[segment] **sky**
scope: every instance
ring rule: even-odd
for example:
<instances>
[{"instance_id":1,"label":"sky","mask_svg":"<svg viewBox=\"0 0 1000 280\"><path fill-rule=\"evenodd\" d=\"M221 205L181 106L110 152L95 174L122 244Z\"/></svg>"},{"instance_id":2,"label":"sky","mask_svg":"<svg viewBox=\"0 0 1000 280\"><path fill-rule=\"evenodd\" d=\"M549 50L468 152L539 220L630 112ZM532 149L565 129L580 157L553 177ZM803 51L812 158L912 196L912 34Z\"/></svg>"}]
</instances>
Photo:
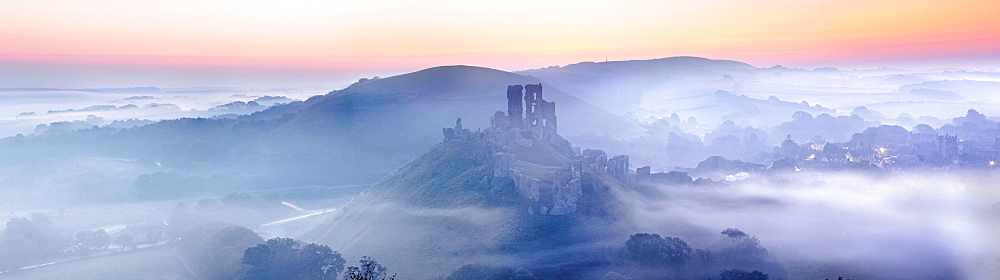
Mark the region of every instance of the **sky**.
<instances>
[{"instance_id":1,"label":"sky","mask_svg":"<svg viewBox=\"0 0 1000 280\"><path fill-rule=\"evenodd\" d=\"M361 77L394 75L440 65L474 65L513 71L588 61L650 59L675 56L694 56L742 61L760 67L779 65L807 68L828 66L848 69L883 67L950 67L989 68L1000 63L1000 0L862 0L816 1L794 0L738 1L703 0L695 1L461 1L218 0L129 1L119 0L4 0L0 7L0 87L249 86L343 85Z\"/></svg>"}]
</instances>

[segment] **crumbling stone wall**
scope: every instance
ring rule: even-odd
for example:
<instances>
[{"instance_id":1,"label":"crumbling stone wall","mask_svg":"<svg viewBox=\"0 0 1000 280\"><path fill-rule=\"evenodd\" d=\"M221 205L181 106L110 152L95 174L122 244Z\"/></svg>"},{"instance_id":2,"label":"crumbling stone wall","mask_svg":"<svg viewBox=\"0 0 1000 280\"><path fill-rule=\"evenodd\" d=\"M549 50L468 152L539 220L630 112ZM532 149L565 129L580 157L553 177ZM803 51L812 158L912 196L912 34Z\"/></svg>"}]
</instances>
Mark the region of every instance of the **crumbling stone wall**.
<instances>
[{"instance_id":1,"label":"crumbling stone wall","mask_svg":"<svg viewBox=\"0 0 1000 280\"><path fill-rule=\"evenodd\" d=\"M630 185L629 174L630 169L629 162L629 155L618 155L608 160L608 165L607 170L610 175L614 178L626 185Z\"/></svg>"},{"instance_id":2,"label":"crumbling stone wall","mask_svg":"<svg viewBox=\"0 0 1000 280\"><path fill-rule=\"evenodd\" d=\"M467 129L464 129L461 123L463 119L457 118L456 122L455 127L451 128L443 128L444 139L445 141L456 140L470 140L474 137L471 131Z\"/></svg>"},{"instance_id":3,"label":"crumbling stone wall","mask_svg":"<svg viewBox=\"0 0 1000 280\"><path fill-rule=\"evenodd\" d=\"M580 178L580 173L569 170L563 170L546 174L541 178L537 178L514 172L515 181L518 193L524 197L536 203L537 204L529 208L529 212L533 214L560 215L565 215L575 213L579 208L578 203L581 199L583 195L582 188L582 182Z\"/></svg>"},{"instance_id":4,"label":"crumbling stone wall","mask_svg":"<svg viewBox=\"0 0 1000 280\"><path fill-rule=\"evenodd\" d=\"M523 87L520 85L509 85L507 91L508 108L507 112L508 118L508 126L504 129L514 129L519 130L523 129L523 116L524 106L522 102L523 94Z\"/></svg>"},{"instance_id":5,"label":"crumbling stone wall","mask_svg":"<svg viewBox=\"0 0 1000 280\"><path fill-rule=\"evenodd\" d=\"M564 139L557 134L557 117L555 113L555 103L544 100L541 84L511 85L507 88L508 107L506 112L496 111L490 119L490 128L485 131L478 131L474 133L463 127L461 118L457 119L454 127L442 129L445 141L460 140L476 140L487 141L493 149L493 178L511 178L515 183L517 192L523 197L536 203L528 210L533 214L556 215L564 215L576 213L583 195L582 180L584 173L607 174L629 186L630 181L629 156L615 156L609 160L607 154L601 150L583 150L575 149ZM547 173L539 178L521 174L514 169L517 156L509 151L511 145L518 145L529 148L536 144L537 139L543 141L572 160L557 171ZM647 168L645 172L645 177L649 177Z\"/></svg>"},{"instance_id":6,"label":"crumbling stone wall","mask_svg":"<svg viewBox=\"0 0 1000 280\"><path fill-rule=\"evenodd\" d=\"M498 152L493 154L494 166L494 177L499 178L514 178L514 172L513 168L514 158L514 154L502 152Z\"/></svg>"}]
</instances>

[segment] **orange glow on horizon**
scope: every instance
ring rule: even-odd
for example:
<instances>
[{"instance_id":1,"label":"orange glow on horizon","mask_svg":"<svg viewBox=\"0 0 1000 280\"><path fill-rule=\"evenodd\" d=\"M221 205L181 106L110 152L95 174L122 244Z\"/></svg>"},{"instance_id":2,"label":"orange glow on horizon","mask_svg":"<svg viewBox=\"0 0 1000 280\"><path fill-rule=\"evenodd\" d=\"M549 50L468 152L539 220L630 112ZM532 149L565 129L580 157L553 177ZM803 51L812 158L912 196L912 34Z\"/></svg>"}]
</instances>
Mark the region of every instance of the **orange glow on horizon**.
<instances>
[{"instance_id":1,"label":"orange glow on horizon","mask_svg":"<svg viewBox=\"0 0 1000 280\"><path fill-rule=\"evenodd\" d=\"M717 0L683 3L659 3L634 0L618 2L583 1L538 3L522 0L490 2L440 1L428 4L394 1L378 4L363 2L290 0L282 2L218 0L214 1L126 2L106 0L83 0L67 3L51 0L0 4L0 63L34 63L80 65L120 65L140 67L246 67L300 70L373 69L408 69L453 64L480 65L509 71L586 61L648 59L675 56L694 56L742 61L760 67L775 65L852 67L859 65L940 59L976 61L995 64L1000 56L1000 20L994 13L1000 10L1000 1L969 0L959 1L902 0L844 1L831 2L782 0L733 2Z\"/></svg>"}]
</instances>

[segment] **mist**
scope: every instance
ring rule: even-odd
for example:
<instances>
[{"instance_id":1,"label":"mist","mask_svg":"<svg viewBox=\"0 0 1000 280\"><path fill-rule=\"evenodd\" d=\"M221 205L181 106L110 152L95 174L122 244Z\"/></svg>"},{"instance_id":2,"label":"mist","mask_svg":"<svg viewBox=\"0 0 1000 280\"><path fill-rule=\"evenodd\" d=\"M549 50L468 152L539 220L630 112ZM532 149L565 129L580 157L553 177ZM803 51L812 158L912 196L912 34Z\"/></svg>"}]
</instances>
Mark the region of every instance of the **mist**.
<instances>
[{"instance_id":1,"label":"mist","mask_svg":"<svg viewBox=\"0 0 1000 280\"><path fill-rule=\"evenodd\" d=\"M881 175L840 172L800 172L754 177L746 180L718 186L662 185L620 194L632 214L638 232L652 232L681 237L692 243L707 247L720 241L719 229L733 227L754 235L784 265L792 279L822 279L842 276L860 279L989 279L996 273L991 263L1000 255L1000 248L994 236L999 224L996 218L1000 192L989 183L997 179L995 172L903 172Z\"/></svg>"},{"instance_id":2,"label":"mist","mask_svg":"<svg viewBox=\"0 0 1000 280\"><path fill-rule=\"evenodd\" d=\"M0 107L0 164L0 210L14 230L0 234L0 246L59 244L33 247L31 256L0 260L3 269L22 275L69 269L69 264L142 253L178 264L170 273L214 279L235 279L258 268L240 261L249 247L287 245L290 250L314 245L350 262L367 255L405 279L464 279L473 272L555 279L651 278L716 279L723 273L764 273L775 279L985 279L994 274L1000 245L990 233L998 229L1000 191L991 188L1000 149L1000 103L988 94L997 89L997 72L945 69L919 70L887 69L854 70L759 67L733 61L678 57L654 60L574 64L514 73L474 66L441 66L396 76L363 78L345 87L152 87L69 89L47 88L2 89L9 102ZM545 121L526 122L513 117L511 90L527 84L538 91L536 113ZM669 256L643 255L658 243L678 250ZM17 227L52 234L22 235ZM181 260L204 263L185 268Z\"/></svg>"},{"instance_id":3,"label":"mist","mask_svg":"<svg viewBox=\"0 0 1000 280\"><path fill-rule=\"evenodd\" d=\"M97 127L129 128L165 119L236 116L262 111L270 106L298 101L328 92L329 87L274 88L208 87L161 88L150 85L139 87L117 88L0 88L0 137L7 137L19 134L28 135L45 133L50 127L56 128L48 133L60 133Z\"/></svg>"}]
</instances>

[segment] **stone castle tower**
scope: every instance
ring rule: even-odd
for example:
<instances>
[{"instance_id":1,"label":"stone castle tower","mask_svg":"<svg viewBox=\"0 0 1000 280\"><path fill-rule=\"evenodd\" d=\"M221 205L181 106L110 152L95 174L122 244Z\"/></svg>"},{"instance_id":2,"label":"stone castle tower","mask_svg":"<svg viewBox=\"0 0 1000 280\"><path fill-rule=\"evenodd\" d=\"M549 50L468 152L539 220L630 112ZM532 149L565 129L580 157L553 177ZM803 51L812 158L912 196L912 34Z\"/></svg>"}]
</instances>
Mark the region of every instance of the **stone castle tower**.
<instances>
[{"instance_id":1,"label":"stone castle tower","mask_svg":"<svg viewBox=\"0 0 1000 280\"><path fill-rule=\"evenodd\" d=\"M586 204L579 204L584 197L583 187L585 174L592 174L596 176L607 176L618 181L626 187L631 187L634 181L627 154L610 157L602 150L580 150L558 135L555 103L543 99L542 84L529 84L525 85L508 85L507 90L507 111L495 111L490 120L490 128L484 131L471 131L462 125L461 118L457 119L454 127L443 128L444 141L461 140L486 141L492 148L492 165L494 178L511 178L518 193L535 203L527 208L530 214L551 215L565 215L575 213ZM570 160L561 166L545 166L546 174L524 174L520 172L525 168L534 170L541 164L517 160L517 153L539 153L531 147L541 144L549 146L541 149L561 154ZM650 168L646 167L646 173L648 178Z\"/></svg>"},{"instance_id":2,"label":"stone castle tower","mask_svg":"<svg viewBox=\"0 0 1000 280\"><path fill-rule=\"evenodd\" d=\"M507 91L508 108L507 113L509 119L507 128L518 130L523 129L523 112L524 110L522 102L523 92L523 87L520 85L509 85Z\"/></svg>"},{"instance_id":3,"label":"stone castle tower","mask_svg":"<svg viewBox=\"0 0 1000 280\"><path fill-rule=\"evenodd\" d=\"M524 86L518 85L512 85L508 86L507 94L508 104L508 124L511 129L523 131L530 131L541 139L546 139L557 133L557 118L555 112L555 103L544 100L542 88L542 84L529 84Z\"/></svg>"}]
</instances>

